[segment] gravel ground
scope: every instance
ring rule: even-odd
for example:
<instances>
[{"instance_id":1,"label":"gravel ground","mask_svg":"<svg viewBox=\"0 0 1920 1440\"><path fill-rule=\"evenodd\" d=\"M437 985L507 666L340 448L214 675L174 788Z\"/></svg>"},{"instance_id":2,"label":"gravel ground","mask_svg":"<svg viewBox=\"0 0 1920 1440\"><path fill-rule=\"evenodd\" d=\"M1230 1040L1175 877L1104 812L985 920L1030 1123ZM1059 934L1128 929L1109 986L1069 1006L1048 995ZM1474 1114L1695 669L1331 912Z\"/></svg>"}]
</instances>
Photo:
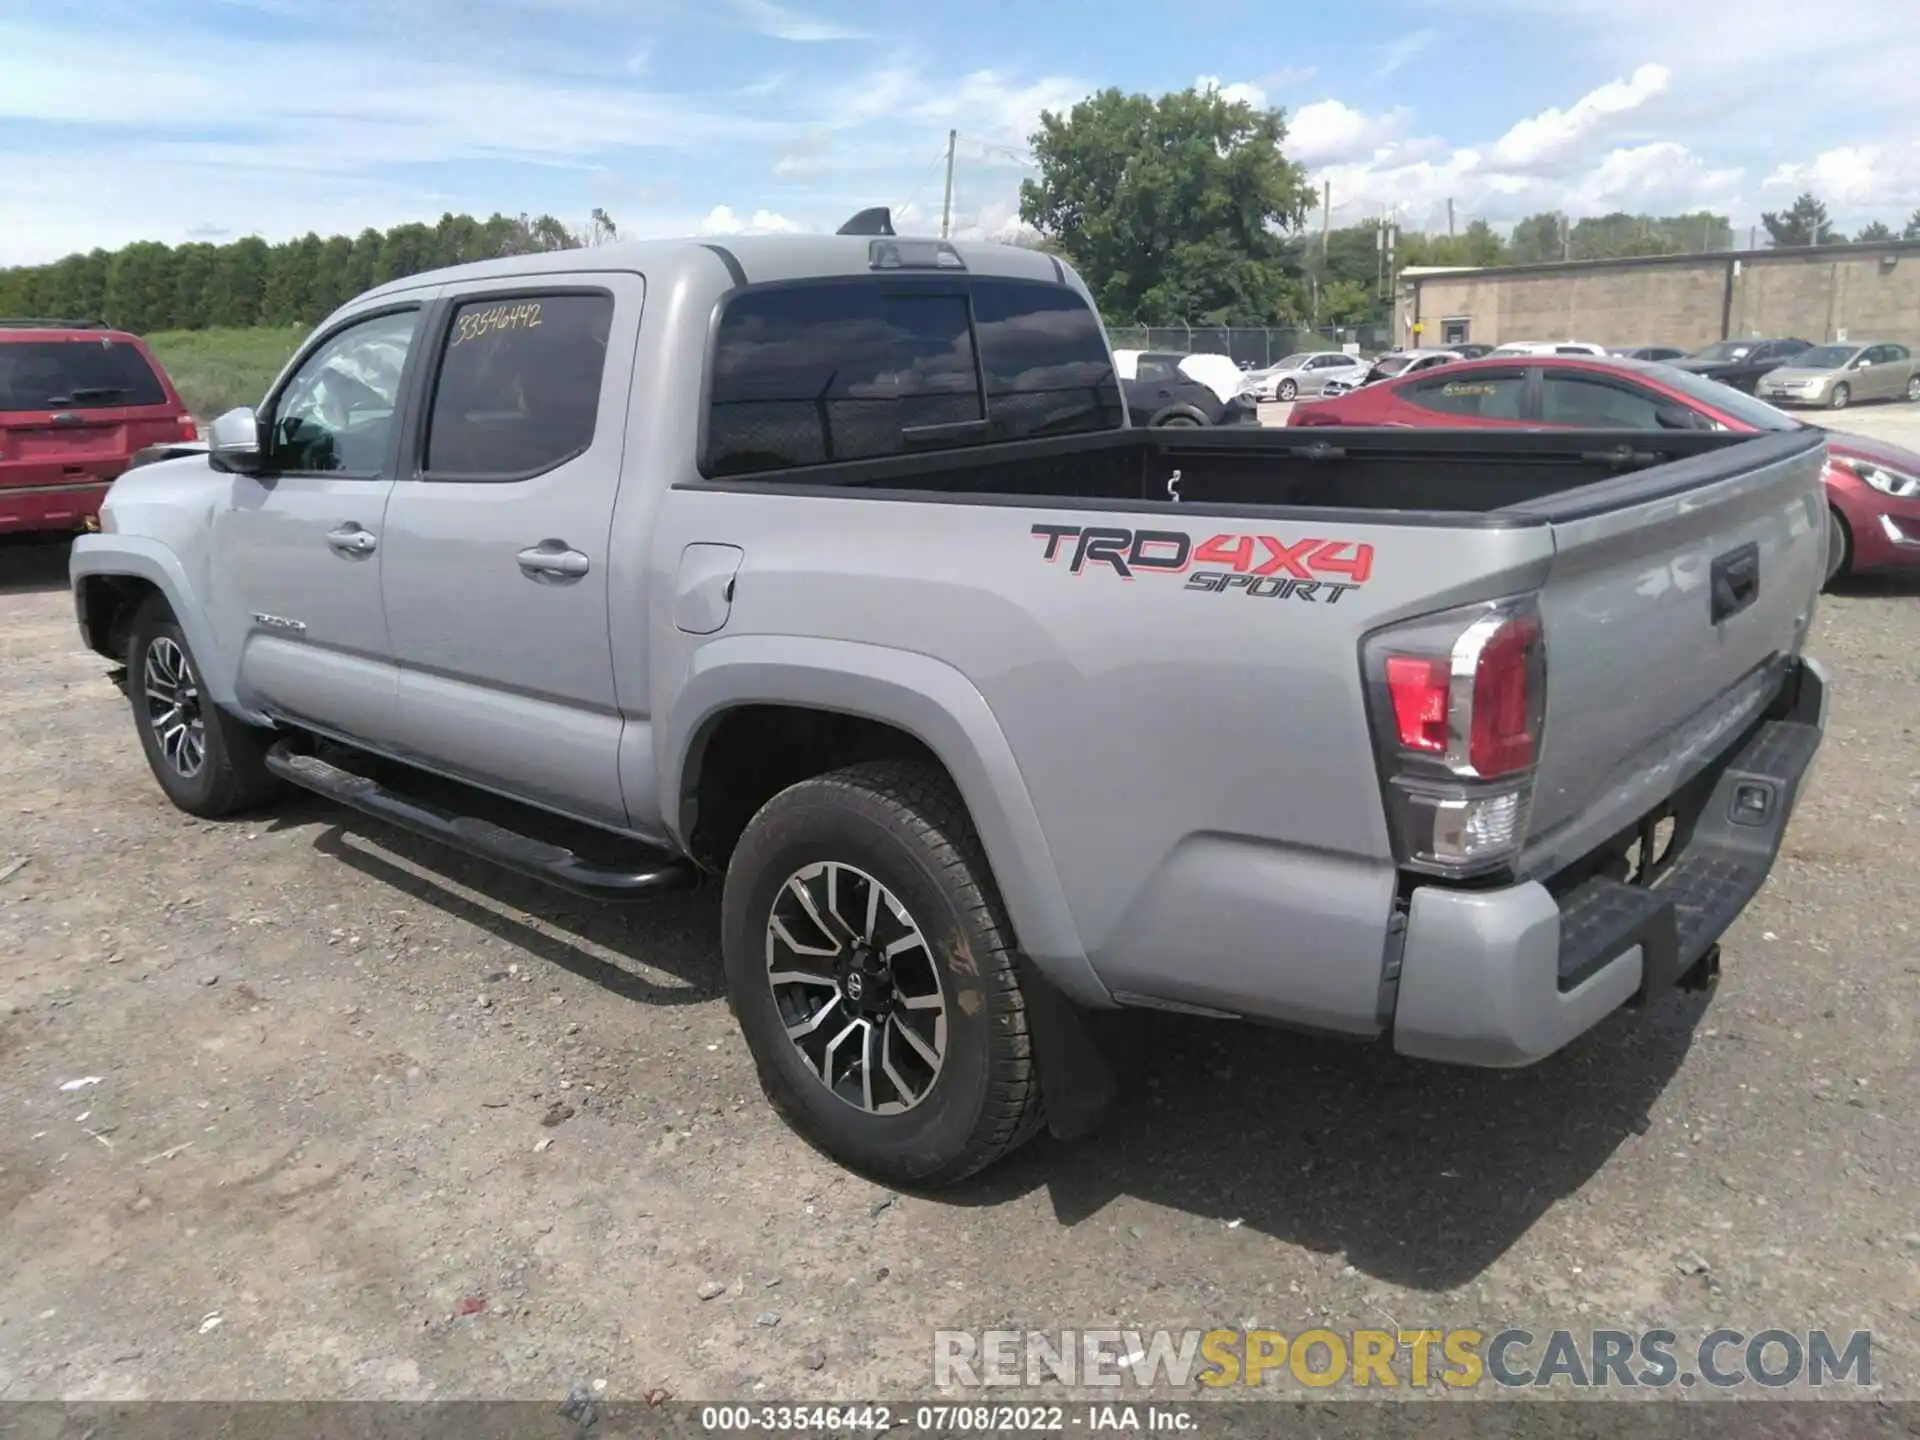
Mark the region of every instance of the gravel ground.
<instances>
[{"instance_id":1,"label":"gravel ground","mask_svg":"<svg viewBox=\"0 0 1920 1440\"><path fill-rule=\"evenodd\" d=\"M584 1383L610 1398L927 1395L934 1328L1519 1326L1872 1329L1881 1393L1914 1396L1920 1327L1914 1088L1920 792L1920 584L1865 583L1824 601L1815 647L1836 681L1829 741L1770 885L1726 939L1724 981L1711 1003L1673 995L1524 1073L1470 1074L1274 1031L1178 1021L1157 1029L1141 1097L1086 1144L1041 1142L958 1194L897 1197L835 1169L782 1128L763 1101L722 1000L711 894L615 913L545 892L312 802L246 823L201 824L170 810L147 775L123 701L76 638L60 547L11 545L0 562L0 873L0 985L0 1399L557 1397Z\"/></svg>"}]
</instances>

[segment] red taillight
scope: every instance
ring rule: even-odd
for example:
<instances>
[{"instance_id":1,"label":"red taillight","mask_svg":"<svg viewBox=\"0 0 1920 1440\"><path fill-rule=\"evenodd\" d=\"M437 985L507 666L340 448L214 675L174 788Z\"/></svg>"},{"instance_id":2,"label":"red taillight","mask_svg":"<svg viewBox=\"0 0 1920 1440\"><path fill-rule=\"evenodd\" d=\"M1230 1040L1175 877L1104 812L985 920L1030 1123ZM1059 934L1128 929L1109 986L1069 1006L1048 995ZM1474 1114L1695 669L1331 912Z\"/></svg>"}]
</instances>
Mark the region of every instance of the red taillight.
<instances>
[{"instance_id":1,"label":"red taillight","mask_svg":"<svg viewBox=\"0 0 1920 1440\"><path fill-rule=\"evenodd\" d=\"M1529 596L1425 615L1375 632L1363 643L1363 665L1370 682L1370 709L1380 751L1383 794L1397 859L1411 869L1453 877L1488 873L1511 861L1524 843L1545 711L1546 655L1542 624Z\"/></svg>"},{"instance_id":2,"label":"red taillight","mask_svg":"<svg viewBox=\"0 0 1920 1440\"><path fill-rule=\"evenodd\" d=\"M1392 703L1399 743L1404 750L1444 755L1448 742L1448 718L1451 670L1447 661L1397 655L1386 658L1385 675Z\"/></svg>"},{"instance_id":3,"label":"red taillight","mask_svg":"<svg viewBox=\"0 0 1920 1440\"><path fill-rule=\"evenodd\" d=\"M1468 757L1473 769L1480 777L1491 778L1509 775L1530 768L1534 762L1536 710L1533 697L1534 649L1541 637L1538 617L1529 614L1510 617L1482 644L1474 671Z\"/></svg>"},{"instance_id":4,"label":"red taillight","mask_svg":"<svg viewBox=\"0 0 1920 1440\"><path fill-rule=\"evenodd\" d=\"M196 423L191 415L184 415L179 418L177 439L188 442L197 441L199 437Z\"/></svg>"}]
</instances>

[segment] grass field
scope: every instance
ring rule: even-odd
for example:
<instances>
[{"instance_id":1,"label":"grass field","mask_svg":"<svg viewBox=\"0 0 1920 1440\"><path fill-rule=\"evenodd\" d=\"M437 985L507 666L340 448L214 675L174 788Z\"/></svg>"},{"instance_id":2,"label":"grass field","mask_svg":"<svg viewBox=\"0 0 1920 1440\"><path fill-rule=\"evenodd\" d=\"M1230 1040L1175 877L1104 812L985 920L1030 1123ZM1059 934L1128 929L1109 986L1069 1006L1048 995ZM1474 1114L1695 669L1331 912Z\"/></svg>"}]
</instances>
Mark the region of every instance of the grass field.
<instances>
[{"instance_id":1,"label":"grass field","mask_svg":"<svg viewBox=\"0 0 1920 1440\"><path fill-rule=\"evenodd\" d=\"M165 368L192 414L204 420L240 405L258 405L276 374L308 332L306 326L157 332L144 337Z\"/></svg>"}]
</instances>

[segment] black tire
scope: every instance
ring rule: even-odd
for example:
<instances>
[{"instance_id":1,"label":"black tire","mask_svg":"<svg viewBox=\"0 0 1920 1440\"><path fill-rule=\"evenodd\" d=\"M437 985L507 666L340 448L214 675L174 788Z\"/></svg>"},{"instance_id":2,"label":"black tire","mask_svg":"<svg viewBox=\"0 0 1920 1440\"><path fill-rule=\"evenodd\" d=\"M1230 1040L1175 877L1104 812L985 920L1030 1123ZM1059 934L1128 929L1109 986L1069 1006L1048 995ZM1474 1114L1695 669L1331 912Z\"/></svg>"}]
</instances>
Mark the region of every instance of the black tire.
<instances>
[{"instance_id":1,"label":"black tire","mask_svg":"<svg viewBox=\"0 0 1920 1440\"><path fill-rule=\"evenodd\" d=\"M833 1160L884 1184L929 1188L953 1185L999 1160L1029 1139L1044 1121L1040 1089L1016 962L1016 943L964 804L942 772L922 763L885 761L860 764L792 785L767 802L749 824L730 860L723 897L723 951L729 998L771 1102L794 1129ZM900 903L926 942L903 956L938 973L946 1042L942 1063L918 1098L897 1114L862 1108L881 1092L880 1078L863 1096L850 1068L839 1077L853 1098L842 1099L791 1037L781 1007L809 987L786 986L787 999L777 1000L769 979L775 906L803 870L828 862L877 879ZM819 1003L834 1027L855 1013L842 966L858 949L834 938L840 954L805 964L842 977ZM874 1053L869 1029L859 1035L862 1070ZM905 1092L888 1080L884 1087L897 1104ZM829 1049L824 1069L834 1075L840 1067ZM858 918L863 888L849 906Z\"/></svg>"},{"instance_id":2,"label":"black tire","mask_svg":"<svg viewBox=\"0 0 1920 1440\"><path fill-rule=\"evenodd\" d=\"M1851 395L1850 388L1844 381L1835 385L1829 396L1828 408L1838 410L1846 408L1850 401Z\"/></svg>"},{"instance_id":3,"label":"black tire","mask_svg":"<svg viewBox=\"0 0 1920 1440\"><path fill-rule=\"evenodd\" d=\"M1830 507L1828 529L1828 548L1825 584L1830 586L1845 577L1850 567L1851 555L1851 538L1846 523L1838 510Z\"/></svg>"},{"instance_id":4,"label":"black tire","mask_svg":"<svg viewBox=\"0 0 1920 1440\"><path fill-rule=\"evenodd\" d=\"M1164 413L1155 417L1151 423L1153 427L1166 428L1198 428L1206 422L1190 411L1180 410Z\"/></svg>"},{"instance_id":5,"label":"black tire","mask_svg":"<svg viewBox=\"0 0 1920 1440\"><path fill-rule=\"evenodd\" d=\"M1916 375L1910 378L1905 391L1905 397L1909 402L1920 403L1920 375Z\"/></svg>"},{"instance_id":6,"label":"black tire","mask_svg":"<svg viewBox=\"0 0 1920 1440\"><path fill-rule=\"evenodd\" d=\"M184 812L207 819L225 818L257 807L280 792L282 785L264 766L264 755L274 736L230 715L200 693L199 668L184 635L168 608L156 598L145 602L132 623L129 638L127 690L141 744L154 777L170 801ZM149 680L171 670L176 656L184 665L184 683L178 692L188 697L188 718L166 727L167 740L156 723L157 707L166 703ZM199 764L190 766L179 761L180 725L190 726L197 720L200 732ZM149 661L155 663L155 677L149 676Z\"/></svg>"},{"instance_id":7,"label":"black tire","mask_svg":"<svg viewBox=\"0 0 1920 1440\"><path fill-rule=\"evenodd\" d=\"M1298 395L1298 385L1293 379L1282 380L1276 391L1278 400L1285 402L1292 402Z\"/></svg>"}]
</instances>

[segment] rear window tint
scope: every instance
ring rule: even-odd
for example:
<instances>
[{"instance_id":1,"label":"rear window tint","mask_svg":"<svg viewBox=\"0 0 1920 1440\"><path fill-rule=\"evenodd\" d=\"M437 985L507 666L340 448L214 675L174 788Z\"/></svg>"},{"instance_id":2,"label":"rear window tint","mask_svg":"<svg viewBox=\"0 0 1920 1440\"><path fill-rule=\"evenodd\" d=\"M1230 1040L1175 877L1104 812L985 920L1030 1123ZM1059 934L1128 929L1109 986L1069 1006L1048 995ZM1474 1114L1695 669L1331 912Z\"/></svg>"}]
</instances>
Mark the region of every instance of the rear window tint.
<instances>
[{"instance_id":1,"label":"rear window tint","mask_svg":"<svg viewBox=\"0 0 1920 1440\"><path fill-rule=\"evenodd\" d=\"M1098 323L1083 300L1062 286L989 280L945 281L923 286L869 279L750 290L729 302L719 328L713 366L705 474L719 477L1014 439L1116 427L1122 422L1119 389ZM942 427L962 427L952 436L928 434Z\"/></svg>"},{"instance_id":2,"label":"rear window tint","mask_svg":"<svg viewBox=\"0 0 1920 1440\"><path fill-rule=\"evenodd\" d=\"M1517 420L1523 418L1525 371L1521 369L1490 368L1465 374L1449 373L1443 366L1440 372L1405 385L1398 391L1401 398L1423 408L1449 414L1473 416L1484 419Z\"/></svg>"},{"instance_id":3,"label":"rear window tint","mask_svg":"<svg viewBox=\"0 0 1920 1440\"><path fill-rule=\"evenodd\" d=\"M614 303L610 294L505 295L460 303L449 326L428 420L426 471L435 477L500 480L531 477L586 452L595 432Z\"/></svg>"},{"instance_id":4,"label":"rear window tint","mask_svg":"<svg viewBox=\"0 0 1920 1440\"><path fill-rule=\"evenodd\" d=\"M129 343L103 339L0 342L0 410L28 411L166 405L166 392L145 357Z\"/></svg>"}]
</instances>

